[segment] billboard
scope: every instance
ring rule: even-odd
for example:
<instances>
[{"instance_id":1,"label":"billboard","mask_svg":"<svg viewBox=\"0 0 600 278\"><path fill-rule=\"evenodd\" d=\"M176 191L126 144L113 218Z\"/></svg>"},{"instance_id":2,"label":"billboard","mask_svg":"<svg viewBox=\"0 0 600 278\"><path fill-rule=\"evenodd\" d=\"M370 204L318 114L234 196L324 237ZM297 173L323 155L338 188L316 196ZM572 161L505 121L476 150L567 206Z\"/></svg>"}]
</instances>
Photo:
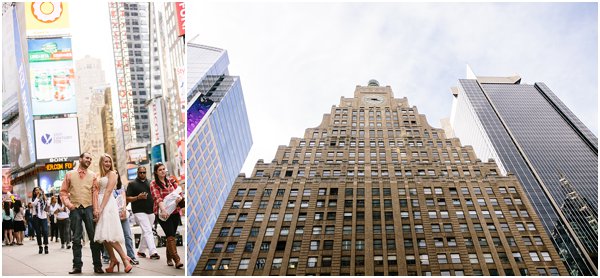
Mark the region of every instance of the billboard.
<instances>
[{"instance_id":1,"label":"billboard","mask_svg":"<svg viewBox=\"0 0 600 278\"><path fill-rule=\"evenodd\" d=\"M63 170L61 171L43 171L38 174L38 186L43 189L45 193L50 193L53 188L55 192L59 192L61 186L66 176L67 170Z\"/></svg>"},{"instance_id":2,"label":"billboard","mask_svg":"<svg viewBox=\"0 0 600 278\"><path fill-rule=\"evenodd\" d=\"M74 86L75 82L73 65L73 61L70 60L66 61L38 62L29 64L30 68L30 83L32 98L32 105L33 115L51 115L72 113L76 113L76 99Z\"/></svg>"},{"instance_id":3,"label":"billboard","mask_svg":"<svg viewBox=\"0 0 600 278\"><path fill-rule=\"evenodd\" d=\"M127 163L130 164L136 164L136 165L149 163L148 162L148 158L147 154L146 149L145 147L142 147L138 148L134 148L127 150Z\"/></svg>"},{"instance_id":4,"label":"billboard","mask_svg":"<svg viewBox=\"0 0 600 278\"><path fill-rule=\"evenodd\" d=\"M27 37L31 38L36 37L54 37L67 36L70 34L69 25L68 4L65 2L26 2L25 5L26 33Z\"/></svg>"},{"instance_id":5,"label":"billboard","mask_svg":"<svg viewBox=\"0 0 600 278\"><path fill-rule=\"evenodd\" d=\"M62 60L72 60L71 42L71 38L53 38L51 39L29 39L28 41L29 63L41 62L57 61Z\"/></svg>"},{"instance_id":6,"label":"billboard","mask_svg":"<svg viewBox=\"0 0 600 278\"><path fill-rule=\"evenodd\" d=\"M159 145L153 146L151 150L151 156L152 164L155 164L161 162L165 163L166 161L165 148L165 144L161 144Z\"/></svg>"},{"instance_id":7,"label":"billboard","mask_svg":"<svg viewBox=\"0 0 600 278\"><path fill-rule=\"evenodd\" d=\"M165 143L164 121L163 117L162 104L162 99L158 98L152 100L148 110L149 114L150 127L151 145L154 146Z\"/></svg>"},{"instance_id":8,"label":"billboard","mask_svg":"<svg viewBox=\"0 0 600 278\"><path fill-rule=\"evenodd\" d=\"M177 2L175 3L176 7L177 22L178 28L178 36L184 36L185 34L185 3L183 2Z\"/></svg>"},{"instance_id":9,"label":"billboard","mask_svg":"<svg viewBox=\"0 0 600 278\"><path fill-rule=\"evenodd\" d=\"M200 95L187 110L187 137L189 138L192 133L200 124L203 119L208 113L214 103L213 101L204 97Z\"/></svg>"},{"instance_id":10,"label":"billboard","mask_svg":"<svg viewBox=\"0 0 600 278\"><path fill-rule=\"evenodd\" d=\"M8 139L14 142L14 148L11 146L11 155L16 155L14 160L18 162L18 164L13 166L17 168L26 166L35 161L35 142L33 134L30 132L25 132L33 130L33 119L31 97L31 93L28 84L28 78L23 50L22 50L20 29L17 16L16 9L13 9L13 33L15 45L15 55L19 78L19 124L17 124L18 132L15 136ZM21 134L25 134L26 138L26 142L21 142ZM13 151L18 153L12 154ZM10 167L13 167L12 162ZM14 137L16 141L13 140Z\"/></svg>"},{"instance_id":11,"label":"billboard","mask_svg":"<svg viewBox=\"0 0 600 278\"><path fill-rule=\"evenodd\" d=\"M57 158L70 158L77 159L80 154L79 136L77 118L58 118L54 119L34 120L37 159L42 160L47 159L51 162L57 161Z\"/></svg>"},{"instance_id":12,"label":"billboard","mask_svg":"<svg viewBox=\"0 0 600 278\"><path fill-rule=\"evenodd\" d=\"M11 173L10 168L2 168L2 193L12 192L11 177Z\"/></svg>"}]
</instances>

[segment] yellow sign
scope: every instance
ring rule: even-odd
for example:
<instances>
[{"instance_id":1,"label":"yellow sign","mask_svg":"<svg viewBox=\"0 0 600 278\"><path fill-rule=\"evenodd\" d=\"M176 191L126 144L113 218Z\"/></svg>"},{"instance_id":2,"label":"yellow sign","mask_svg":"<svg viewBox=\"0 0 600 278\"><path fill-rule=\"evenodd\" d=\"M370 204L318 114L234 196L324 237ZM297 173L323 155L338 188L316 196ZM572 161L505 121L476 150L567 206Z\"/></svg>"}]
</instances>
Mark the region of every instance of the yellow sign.
<instances>
[{"instance_id":1,"label":"yellow sign","mask_svg":"<svg viewBox=\"0 0 600 278\"><path fill-rule=\"evenodd\" d=\"M45 165L46 171L52 171L65 170L69 170L73 169L73 162L58 162L56 163L48 163Z\"/></svg>"},{"instance_id":2,"label":"yellow sign","mask_svg":"<svg viewBox=\"0 0 600 278\"><path fill-rule=\"evenodd\" d=\"M69 25L68 6L67 2L26 2L25 5L26 27L26 34L28 38L43 37L58 37L67 36L70 34Z\"/></svg>"}]
</instances>

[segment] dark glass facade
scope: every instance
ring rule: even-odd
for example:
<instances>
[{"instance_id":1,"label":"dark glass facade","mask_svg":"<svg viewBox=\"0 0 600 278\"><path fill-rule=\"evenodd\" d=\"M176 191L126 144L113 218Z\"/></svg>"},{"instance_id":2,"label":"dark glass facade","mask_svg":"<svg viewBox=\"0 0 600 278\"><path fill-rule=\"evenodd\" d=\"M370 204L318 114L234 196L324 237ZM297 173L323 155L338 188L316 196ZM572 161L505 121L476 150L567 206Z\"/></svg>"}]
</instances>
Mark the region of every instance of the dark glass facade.
<instances>
[{"instance_id":1,"label":"dark glass facade","mask_svg":"<svg viewBox=\"0 0 600 278\"><path fill-rule=\"evenodd\" d=\"M515 83L487 83L472 79L461 79L459 83L458 105L453 112L455 119L472 121L472 123L453 122L454 132L466 144L473 144L475 150L483 150L502 165L504 171L514 173L522 184L548 233L552 234L553 240L572 275L597 275L598 232L597 227L598 178L597 139L549 89L544 83L537 83L531 85ZM569 182L570 186L566 187L561 180ZM479 142L490 142L485 146ZM485 137L478 141L477 137ZM577 195L575 203L573 195Z\"/></svg>"}]
</instances>

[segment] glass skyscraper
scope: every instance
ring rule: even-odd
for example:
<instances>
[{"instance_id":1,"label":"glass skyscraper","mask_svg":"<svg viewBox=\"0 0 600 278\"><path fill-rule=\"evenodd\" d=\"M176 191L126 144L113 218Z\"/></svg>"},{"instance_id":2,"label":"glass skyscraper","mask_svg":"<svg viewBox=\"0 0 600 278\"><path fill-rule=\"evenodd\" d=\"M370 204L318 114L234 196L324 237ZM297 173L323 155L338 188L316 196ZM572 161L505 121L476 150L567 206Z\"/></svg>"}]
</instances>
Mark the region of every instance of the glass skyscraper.
<instances>
[{"instance_id":1,"label":"glass skyscraper","mask_svg":"<svg viewBox=\"0 0 600 278\"><path fill-rule=\"evenodd\" d=\"M598 228L598 171L597 138L556 96L544 83L522 84L520 77L478 77L468 71L469 79L460 79L458 87L453 88L454 100L451 118L451 122L454 133L465 144L471 144L480 159L494 159L504 175L508 172L515 174L522 184L530 200L535 208L567 267L572 275L597 275Z\"/></svg>"},{"instance_id":2,"label":"glass skyscraper","mask_svg":"<svg viewBox=\"0 0 600 278\"><path fill-rule=\"evenodd\" d=\"M229 76L227 67L229 63L227 52L221 49L196 44L188 43L188 106L187 115L188 121L187 125L188 193L188 218L189 222L187 238L188 246L188 261L187 268L189 274L193 271L234 182L244 163L252 144L252 139L241 84L238 76Z\"/></svg>"}]
</instances>

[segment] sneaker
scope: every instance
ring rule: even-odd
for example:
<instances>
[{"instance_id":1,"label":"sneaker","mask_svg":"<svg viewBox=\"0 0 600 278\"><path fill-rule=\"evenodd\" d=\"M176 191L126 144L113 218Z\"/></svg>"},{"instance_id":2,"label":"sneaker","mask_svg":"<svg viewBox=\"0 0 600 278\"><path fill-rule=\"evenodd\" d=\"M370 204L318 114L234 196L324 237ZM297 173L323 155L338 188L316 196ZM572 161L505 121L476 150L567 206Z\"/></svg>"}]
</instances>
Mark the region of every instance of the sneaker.
<instances>
[{"instance_id":1,"label":"sneaker","mask_svg":"<svg viewBox=\"0 0 600 278\"><path fill-rule=\"evenodd\" d=\"M151 259L158 260L160 259L160 255L159 257L158 253L155 253L151 255L150 258Z\"/></svg>"},{"instance_id":2,"label":"sneaker","mask_svg":"<svg viewBox=\"0 0 600 278\"><path fill-rule=\"evenodd\" d=\"M103 258L103 264L109 264L110 260L109 258Z\"/></svg>"},{"instance_id":3,"label":"sneaker","mask_svg":"<svg viewBox=\"0 0 600 278\"><path fill-rule=\"evenodd\" d=\"M145 253L137 252L138 257L142 258L146 258L146 254Z\"/></svg>"},{"instance_id":4,"label":"sneaker","mask_svg":"<svg viewBox=\"0 0 600 278\"><path fill-rule=\"evenodd\" d=\"M71 245L67 245L67 249L71 249Z\"/></svg>"},{"instance_id":5,"label":"sneaker","mask_svg":"<svg viewBox=\"0 0 600 278\"><path fill-rule=\"evenodd\" d=\"M137 259L133 258L131 258L130 261L131 264L134 265L139 265L139 261Z\"/></svg>"}]
</instances>

